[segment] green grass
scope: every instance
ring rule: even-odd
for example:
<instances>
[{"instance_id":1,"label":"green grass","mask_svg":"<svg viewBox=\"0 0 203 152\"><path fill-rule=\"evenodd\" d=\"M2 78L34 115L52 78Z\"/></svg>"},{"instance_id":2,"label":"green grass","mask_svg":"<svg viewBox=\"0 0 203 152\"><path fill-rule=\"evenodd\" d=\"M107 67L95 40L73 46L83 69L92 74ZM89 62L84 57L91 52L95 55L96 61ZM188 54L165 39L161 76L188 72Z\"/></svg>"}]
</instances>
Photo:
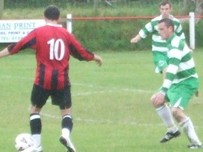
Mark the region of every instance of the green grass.
<instances>
[{"instance_id":1,"label":"green grass","mask_svg":"<svg viewBox=\"0 0 203 152\"><path fill-rule=\"evenodd\" d=\"M161 83L161 75L154 74L151 53L150 51L122 52L107 52L97 52L103 57L104 63L102 67L97 67L96 63L81 62L72 58L70 64L70 74L72 85L74 128L72 133L72 137L78 152L179 152L184 152L191 151L186 148L188 141L184 135L165 144L160 144L159 140L167 130L156 114L149 100L150 96L158 89ZM1 59L0 62L1 67L0 82L1 121L0 130L1 135L0 142L1 148L5 152L15 152L14 141L17 134L24 132L29 132L29 113L30 93L32 86L35 66L34 55L31 53L23 53ZM53 106L48 102L42 112L43 129L42 140L45 152L65 152L64 147L57 141L60 134L60 125L61 121L58 107ZM186 111L193 121L200 137L203 141L203 133L202 89L200 86L200 98L193 97L191 104ZM203 53L198 49L194 54L200 78L203 79L202 60Z\"/></svg>"}]
</instances>

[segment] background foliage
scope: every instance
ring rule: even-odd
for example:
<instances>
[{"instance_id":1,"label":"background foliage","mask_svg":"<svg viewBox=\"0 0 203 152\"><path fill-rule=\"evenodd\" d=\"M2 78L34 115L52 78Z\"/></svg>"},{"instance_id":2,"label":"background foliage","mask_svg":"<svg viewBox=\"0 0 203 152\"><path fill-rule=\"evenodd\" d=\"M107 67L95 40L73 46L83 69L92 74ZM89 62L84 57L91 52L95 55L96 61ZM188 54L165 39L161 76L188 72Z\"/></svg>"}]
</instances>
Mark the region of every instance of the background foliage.
<instances>
[{"instance_id":1,"label":"background foliage","mask_svg":"<svg viewBox=\"0 0 203 152\"><path fill-rule=\"evenodd\" d=\"M4 13L2 18L7 19L18 19L43 18L43 11L46 6L50 4L55 4L61 8L62 23L66 28L66 16L68 13L72 13L73 17L80 16L86 17L87 16L152 16L159 15L158 4L162 1L160 0L117 0L117 2L112 2L112 6L108 5L104 0L98 0L97 6L95 6L95 0L32 0L6 0ZM140 28L146 24L150 20L142 19L137 20L130 20L92 21L73 21L73 32L76 36L85 46L91 50L104 50L108 49L115 50L139 50L150 49L151 45L151 39L150 37L142 41L138 45L130 44L130 39L138 32ZM190 7L184 8L184 0L172 0L173 4L173 15L188 15L189 11L195 11L195 5L190 4ZM196 47L202 47L201 39L203 39L202 21L200 20L196 25ZM188 21L183 21L184 32L185 32L188 42L189 38L189 28Z\"/></svg>"}]
</instances>

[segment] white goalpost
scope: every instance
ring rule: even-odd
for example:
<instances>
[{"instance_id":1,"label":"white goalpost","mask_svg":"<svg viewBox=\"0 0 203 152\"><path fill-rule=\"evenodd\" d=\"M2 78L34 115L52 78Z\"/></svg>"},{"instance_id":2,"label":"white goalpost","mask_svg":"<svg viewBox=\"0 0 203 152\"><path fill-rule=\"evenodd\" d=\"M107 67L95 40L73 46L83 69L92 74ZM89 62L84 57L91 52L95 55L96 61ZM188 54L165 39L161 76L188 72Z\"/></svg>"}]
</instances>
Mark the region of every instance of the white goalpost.
<instances>
[{"instance_id":1,"label":"white goalpost","mask_svg":"<svg viewBox=\"0 0 203 152\"><path fill-rule=\"evenodd\" d=\"M189 41L191 41L189 43L191 44L189 44L191 49L195 49L195 13L194 12L190 12L189 15L189 39L190 37Z\"/></svg>"},{"instance_id":2,"label":"white goalpost","mask_svg":"<svg viewBox=\"0 0 203 152\"><path fill-rule=\"evenodd\" d=\"M67 14L67 18L66 27L68 32L72 33L72 14Z\"/></svg>"}]
</instances>

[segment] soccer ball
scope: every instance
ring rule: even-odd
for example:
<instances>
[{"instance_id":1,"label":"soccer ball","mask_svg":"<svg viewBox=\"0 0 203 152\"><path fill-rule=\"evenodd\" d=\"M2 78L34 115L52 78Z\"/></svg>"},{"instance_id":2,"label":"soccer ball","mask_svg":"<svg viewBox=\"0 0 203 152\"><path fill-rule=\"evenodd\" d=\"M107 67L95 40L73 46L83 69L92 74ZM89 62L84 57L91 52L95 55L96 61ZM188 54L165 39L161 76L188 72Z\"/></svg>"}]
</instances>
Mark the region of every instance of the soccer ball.
<instances>
[{"instance_id":1,"label":"soccer ball","mask_svg":"<svg viewBox=\"0 0 203 152\"><path fill-rule=\"evenodd\" d=\"M34 142L32 137L31 134L27 133L22 133L18 135L17 136L15 139L15 147L18 152L34 152Z\"/></svg>"}]
</instances>

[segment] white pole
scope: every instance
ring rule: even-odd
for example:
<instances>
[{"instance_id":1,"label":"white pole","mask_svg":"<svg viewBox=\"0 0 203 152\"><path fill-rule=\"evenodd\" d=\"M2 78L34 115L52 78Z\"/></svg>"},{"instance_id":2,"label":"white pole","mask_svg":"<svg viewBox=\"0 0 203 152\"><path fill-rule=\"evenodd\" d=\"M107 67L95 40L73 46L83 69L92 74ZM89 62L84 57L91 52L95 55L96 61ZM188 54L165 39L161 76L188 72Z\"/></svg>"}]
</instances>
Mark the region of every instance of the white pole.
<instances>
[{"instance_id":1,"label":"white pole","mask_svg":"<svg viewBox=\"0 0 203 152\"><path fill-rule=\"evenodd\" d=\"M65 23L67 23L66 27L68 32L72 33L72 14L67 14L67 22Z\"/></svg>"},{"instance_id":2,"label":"white pole","mask_svg":"<svg viewBox=\"0 0 203 152\"><path fill-rule=\"evenodd\" d=\"M195 49L195 13L194 12L190 12L189 15L190 19L189 17L189 27L190 41L190 47L191 49Z\"/></svg>"}]
</instances>

